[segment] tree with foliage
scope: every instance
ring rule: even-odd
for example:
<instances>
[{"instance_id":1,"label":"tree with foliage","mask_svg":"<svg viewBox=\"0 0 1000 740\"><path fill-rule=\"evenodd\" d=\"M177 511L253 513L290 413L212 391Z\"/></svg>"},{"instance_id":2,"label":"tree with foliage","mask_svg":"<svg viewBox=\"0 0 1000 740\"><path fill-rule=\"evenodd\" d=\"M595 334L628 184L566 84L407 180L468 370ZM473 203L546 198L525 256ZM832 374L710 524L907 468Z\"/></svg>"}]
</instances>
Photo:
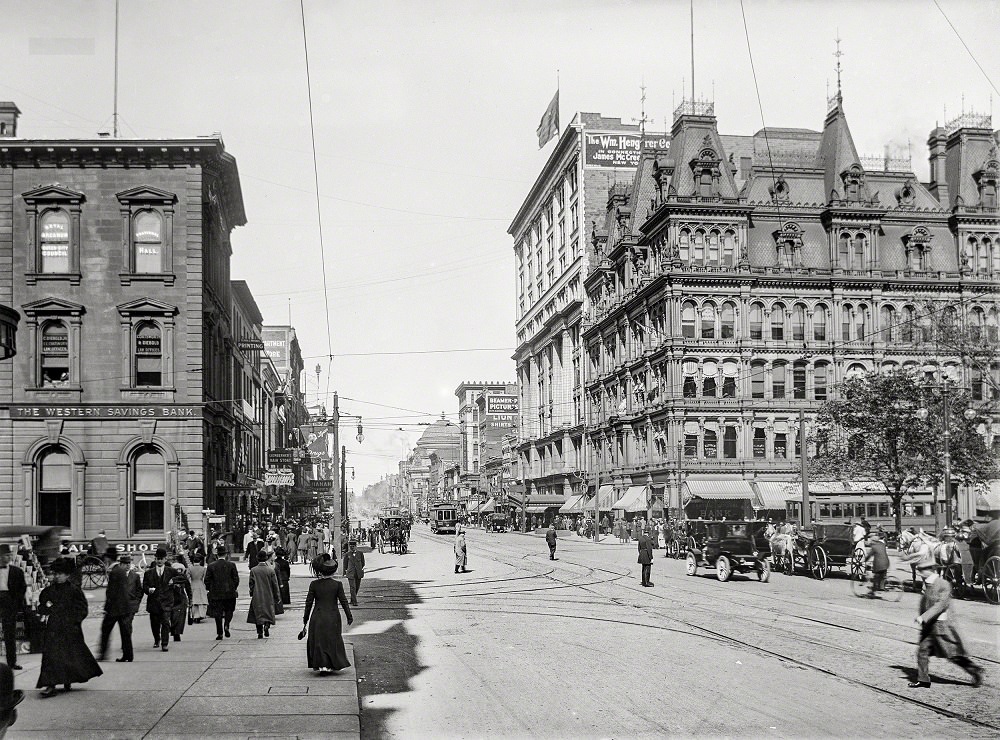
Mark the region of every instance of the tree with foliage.
<instances>
[{"instance_id":1,"label":"tree with foliage","mask_svg":"<svg viewBox=\"0 0 1000 740\"><path fill-rule=\"evenodd\" d=\"M868 373L849 378L840 385L838 395L824 404L819 413L811 437L817 452L808 465L812 474L826 479L876 481L884 485L891 499L897 534L902 530L902 501L908 493L942 482L944 473L943 422L944 401L939 391L922 386L919 377L905 371L896 370L886 373ZM949 399L951 471L952 480L967 484L976 484L1000 475L997 462L987 449L984 438L976 432L977 418L966 419L964 413L969 406L968 392L952 390ZM920 419L916 413L920 407L928 410L926 418Z\"/></svg>"}]
</instances>

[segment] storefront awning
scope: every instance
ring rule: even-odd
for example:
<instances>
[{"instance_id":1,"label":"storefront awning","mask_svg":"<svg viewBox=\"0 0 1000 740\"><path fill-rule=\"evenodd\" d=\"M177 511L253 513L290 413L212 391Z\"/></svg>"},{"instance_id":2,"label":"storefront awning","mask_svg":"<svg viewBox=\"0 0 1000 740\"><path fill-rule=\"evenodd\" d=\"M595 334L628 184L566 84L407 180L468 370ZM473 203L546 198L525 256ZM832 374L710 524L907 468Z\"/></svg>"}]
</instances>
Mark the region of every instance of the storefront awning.
<instances>
[{"instance_id":1,"label":"storefront awning","mask_svg":"<svg viewBox=\"0 0 1000 740\"><path fill-rule=\"evenodd\" d=\"M482 514L494 512L495 508L495 498L490 498L487 502L481 506L478 512Z\"/></svg>"},{"instance_id":2,"label":"storefront awning","mask_svg":"<svg viewBox=\"0 0 1000 740\"><path fill-rule=\"evenodd\" d=\"M585 497L582 495L574 495L567 500L559 510L559 514L569 514L582 512L582 504Z\"/></svg>"},{"instance_id":3,"label":"storefront awning","mask_svg":"<svg viewBox=\"0 0 1000 740\"><path fill-rule=\"evenodd\" d=\"M797 498L801 496L801 484L787 481L754 481L751 486L755 493L753 504L756 509L785 511L786 501Z\"/></svg>"},{"instance_id":4,"label":"storefront awning","mask_svg":"<svg viewBox=\"0 0 1000 740\"><path fill-rule=\"evenodd\" d=\"M682 485L682 499L685 503L691 499L698 498L705 500L733 500L744 499L750 501L754 500L754 494L749 482L744 479L718 479L716 480L685 480Z\"/></svg>"},{"instance_id":5,"label":"storefront awning","mask_svg":"<svg viewBox=\"0 0 1000 740\"><path fill-rule=\"evenodd\" d=\"M469 514L475 514L478 510L480 505L478 501L470 501L467 506L466 513Z\"/></svg>"},{"instance_id":6,"label":"storefront awning","mask_svg":"<svg viewBox=\"0 0 1000 740\"><path fill-rule=\"evenodd\" d=\"M598 507L600 511L611 511L613 502L614 492L614 488L611 484L605 486L601 486L598 493Z\"/></svg>"},{"instance_id":7,"label":"storefront awning","mask_svg":"<svg viewBox=\"0 0 1000 740\"><path fill-rule=\"evenodd\" d=\"M613 509L631 513L645 511L647 510L647 498L646 494L647 490L647 486L631 486L626 491L624 495L612 507Z\"/></svg>"}]
</instances>

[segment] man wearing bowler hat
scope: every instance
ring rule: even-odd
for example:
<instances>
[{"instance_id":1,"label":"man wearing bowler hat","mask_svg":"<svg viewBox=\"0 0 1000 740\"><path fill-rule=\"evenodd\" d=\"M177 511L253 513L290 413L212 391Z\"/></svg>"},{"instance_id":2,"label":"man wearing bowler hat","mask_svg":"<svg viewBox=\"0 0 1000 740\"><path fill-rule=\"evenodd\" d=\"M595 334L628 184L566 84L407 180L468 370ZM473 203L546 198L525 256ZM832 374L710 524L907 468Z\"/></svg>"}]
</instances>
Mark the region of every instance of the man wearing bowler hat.
<instances>
[{"instance_id":1,"label":"man wearing bowler hat","mask_svg":"<svg viewBox=\"0 0 1000 740\"><path fill-rule=\"evenodd\" d=\"M116 623L119 627L122 645L122 657L115 662L133 662L132 626L133 618L141 603L143 591L139 576L131 569L132 557L126 552L117 557L119 561L109 572L104 609L104 616L101 627L98 661L103 661L106 657L111 632ZM110 559L118 554L115 548L111 546L105 556Z\"/></svg>"},{"instance_id":2,"label":"man wearing bowler hat","mask_svg":"<svg viewBox=\"0 0 1000 740\"><path fill-rule=\"evenodd\" d=\"M160 647L163 652L167 652L171 630L171 613L174 606L173 589L170 588L170 582L174 575L174 571L166 563L166 550L161 547L156 550L155 557L155 564L144 572L142 583L142 591L147 597L147 610L150 620L150 625L154 638L154 648Z\"/></svg>"},{"instance_id":3,"label":"man wearing bowler hat","mask_svg":"<svg viewBox=\"0 0 1000 740\"><path fill-rule=\"evenodd\" d=\"M16 616L23 606L26 589L26 583L23 571L19 568L10 564L11 558L11 550L9 544L0 544L0 625L2 625L4 644L7 664L14 670L18 670L22 668L17 663L16 628Z\"/></svg>"}]
</instances>

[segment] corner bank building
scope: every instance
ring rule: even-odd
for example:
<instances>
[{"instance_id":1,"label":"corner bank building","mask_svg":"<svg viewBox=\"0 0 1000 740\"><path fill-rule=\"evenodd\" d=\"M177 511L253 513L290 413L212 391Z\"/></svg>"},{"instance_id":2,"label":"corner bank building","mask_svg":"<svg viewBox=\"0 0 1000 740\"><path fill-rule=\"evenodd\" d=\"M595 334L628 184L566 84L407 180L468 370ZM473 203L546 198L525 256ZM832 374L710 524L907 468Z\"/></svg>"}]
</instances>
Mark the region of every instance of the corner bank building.
<instances>
[{"instance_id":1,"label":"corner bank building","mask_svg":"<svg viewBox=\"0 0 1000 740\"><path fill-rule=\"evenodd\" d=\"M246 222L236 163L219 137L156 140L114 139L35 140L16 137L17 107L0 102L0 300L21 313L21 350L13 360L0 365L0 524L61 525L71 532L73 541L87 541L103 528L113 543L140 545L163 541L167 531L202 525L202 509L217 506L215 480L230 478L233 415L228 400L230 354L234 351L230 326L230 231Z\"/></svg>"}]
</instances>

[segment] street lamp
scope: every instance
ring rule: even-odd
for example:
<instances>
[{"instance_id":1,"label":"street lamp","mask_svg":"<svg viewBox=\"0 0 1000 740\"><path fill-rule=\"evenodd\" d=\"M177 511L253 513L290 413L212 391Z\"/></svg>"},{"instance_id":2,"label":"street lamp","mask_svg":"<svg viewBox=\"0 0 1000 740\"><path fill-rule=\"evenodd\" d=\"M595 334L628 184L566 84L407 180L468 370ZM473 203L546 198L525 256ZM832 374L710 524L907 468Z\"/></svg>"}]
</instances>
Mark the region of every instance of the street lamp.
<instances>
[{"instance_id":1,"label":"street lamp","mask_svg":"<svg viewBox=\"0 0 1000 740\"><path fill-rule=\"evenodd\" d=\"M951 527L953 522L953 516L951 486L951 465L950 442L951 431L950 396L952 390L957 388L957 382L951 374L939 373L934 365L925 365L922 369L926 379L922 386L926 390L938 390L942 398L943 463L944 467L943 482L945 492L946 512L945 526ZM916 417L922 421L926 421L929 415L929 411L925 405L915 411ZM977 417L977 411L971 407L964 409L963 415L966 420L971 421Z\"/></svg>"}]
</instances>

